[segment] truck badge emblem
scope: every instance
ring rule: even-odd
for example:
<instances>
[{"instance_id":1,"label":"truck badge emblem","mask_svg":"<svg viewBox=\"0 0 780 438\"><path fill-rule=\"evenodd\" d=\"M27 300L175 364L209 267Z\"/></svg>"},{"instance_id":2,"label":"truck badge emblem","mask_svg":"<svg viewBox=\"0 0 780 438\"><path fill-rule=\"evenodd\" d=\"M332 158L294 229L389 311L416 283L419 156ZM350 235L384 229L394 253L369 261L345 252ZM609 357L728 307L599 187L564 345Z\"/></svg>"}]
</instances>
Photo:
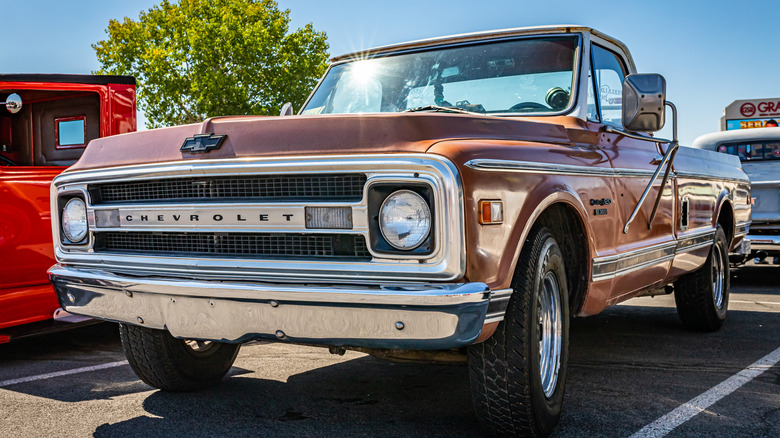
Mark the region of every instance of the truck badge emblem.
<instances>
[{"instance_id":1,"label":"truck badge emblem","mask_svg":"<svg viewBox=\"0 0 780 438\"><path fill-rule=\"evenodd\" d=\"M220 148L227 136L228 135L217 135L213 134L197 134L192 137L186 138L180 150L181 152L200 153L205 153Z\"/></svg>"}]
</instances>

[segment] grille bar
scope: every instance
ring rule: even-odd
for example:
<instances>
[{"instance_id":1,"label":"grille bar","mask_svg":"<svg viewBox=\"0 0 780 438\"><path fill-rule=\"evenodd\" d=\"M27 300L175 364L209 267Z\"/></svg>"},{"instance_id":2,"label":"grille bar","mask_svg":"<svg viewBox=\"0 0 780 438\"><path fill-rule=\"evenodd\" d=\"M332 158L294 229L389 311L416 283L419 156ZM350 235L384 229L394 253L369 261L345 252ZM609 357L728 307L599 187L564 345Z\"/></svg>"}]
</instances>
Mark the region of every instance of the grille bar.
<instances>
[{"instance_id":1,"label":"grille bar","mask_svg":"<svg viewBox=\"0 0 780 438\"><path fill-rule=\"evenodd\" d=\"M159 202L184 201L214 202L244 200L249 201L267 200L280 201L295 201L299 200L316 201L358 201L362 199L363 190L367 177L363 174L342 174L312 175L277 175L177 178L169 178L150 181L107 183L91 185L89 189L93 204L131 203L136 202L150 203Z\"/></svg>"},{"instance_id":2,"label":"grille bar","mask_svg":"<svg viewBox=\"0 0 780 438\"><path fill-rule=\"evenodd\" d=\"M336 234L251 233L214 233L152 232L104 232L95 234L95 252L166 255L179 257L202 256L257 258L273 258L277 257L314 259L319 258L334 259L367 260L371 259L364 237L360 235Z\"/></svg>"}]
</instances>

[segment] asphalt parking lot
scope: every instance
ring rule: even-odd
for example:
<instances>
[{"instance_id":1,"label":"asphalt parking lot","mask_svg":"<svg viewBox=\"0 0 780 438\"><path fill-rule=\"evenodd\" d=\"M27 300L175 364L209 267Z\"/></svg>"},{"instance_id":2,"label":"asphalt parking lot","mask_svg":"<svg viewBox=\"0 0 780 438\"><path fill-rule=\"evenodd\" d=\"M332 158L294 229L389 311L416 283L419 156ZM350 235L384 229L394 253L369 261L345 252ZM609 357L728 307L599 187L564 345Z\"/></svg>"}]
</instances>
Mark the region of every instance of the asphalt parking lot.
<instances>
[{"instance_id":1,"label":"asphalt parking lot","mask_svg":"<svg viewBox=\"0 0 780 438\"><path fill-rule=\"evenodd\" d=\"M217 387L191 394L163 393L139 381L124 360L115 326L102 324L0 346L0 437L36 437L281 436L482 436L471 408L466 367L391 363L353 352L340 356L329 354L327 349L268 343L245 344L229 376ZM634 299L594 317L573 320L570 365L562 419L555 437L594 436L693 436L780 437L780 267L771 265L749 266L734 272L727 324L718 332L705 334L686 332L678 321L672 296Z\"/></svg>"}]
</instances>

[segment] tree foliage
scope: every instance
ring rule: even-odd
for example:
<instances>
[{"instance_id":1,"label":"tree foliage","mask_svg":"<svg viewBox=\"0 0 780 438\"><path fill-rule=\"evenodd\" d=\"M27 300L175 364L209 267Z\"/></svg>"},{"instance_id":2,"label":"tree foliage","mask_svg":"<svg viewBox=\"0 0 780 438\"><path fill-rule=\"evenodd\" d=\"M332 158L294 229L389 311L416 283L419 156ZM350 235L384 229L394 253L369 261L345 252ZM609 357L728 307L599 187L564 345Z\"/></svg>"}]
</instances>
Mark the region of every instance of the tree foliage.
<instances>
[{"instance_id":1,"label":"tree foliage","mask_svg":"<svg viewBox=\"0 0 780 438\"><path fill-rule=\"evenodd\" d=\"M327 38L324 32L317 32L310 23L294 31L289 32L290 10L279 10L277 2L269 0L181 0L178 4L166 0L141 14L138 19L111 20L106 31L108 38L92 45L102 68L95 73L131 75L137 78L139 105L148 118L147 127L152 128L177 124L198 122L215 115L277 114L283 103L289 101L299 108L327 66L328 50Z\"/></svg>"}]
</instances>

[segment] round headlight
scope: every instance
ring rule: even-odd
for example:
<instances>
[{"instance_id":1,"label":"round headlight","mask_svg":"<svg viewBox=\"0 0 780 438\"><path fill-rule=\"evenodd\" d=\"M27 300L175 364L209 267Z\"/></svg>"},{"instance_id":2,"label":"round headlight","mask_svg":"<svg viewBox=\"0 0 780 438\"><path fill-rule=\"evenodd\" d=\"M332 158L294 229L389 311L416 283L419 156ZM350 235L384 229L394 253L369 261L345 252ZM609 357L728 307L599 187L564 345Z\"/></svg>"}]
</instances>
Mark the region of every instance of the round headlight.
<instances>
[{"instance_id":1,"label":"round headlight","mask_svg":"<svg viewBox=\"0 0 780 438\"><path fill-rule=\"evenodd\" d=\"M75 243L81 242L85 237L87 233L87 220L86 207L84 201L80 198L73 198L68 201L63 209L61 221L62 229L65 235L70 242Z\"/></svg>"},{"instance_id":2,"label":"round headlight","mask_svg":"<svg viewBox=\"0 0 780 438\"><path fill-rule=\"evenodd\" d=\"M411 190L399 190L388 196L384 201L380 209L379 220L380 231L385 240L393 247L400 250L411 250L420 245L428 236L431 226L431 214L429 206L421 196Z\"/></svg>"}]
</instances>

